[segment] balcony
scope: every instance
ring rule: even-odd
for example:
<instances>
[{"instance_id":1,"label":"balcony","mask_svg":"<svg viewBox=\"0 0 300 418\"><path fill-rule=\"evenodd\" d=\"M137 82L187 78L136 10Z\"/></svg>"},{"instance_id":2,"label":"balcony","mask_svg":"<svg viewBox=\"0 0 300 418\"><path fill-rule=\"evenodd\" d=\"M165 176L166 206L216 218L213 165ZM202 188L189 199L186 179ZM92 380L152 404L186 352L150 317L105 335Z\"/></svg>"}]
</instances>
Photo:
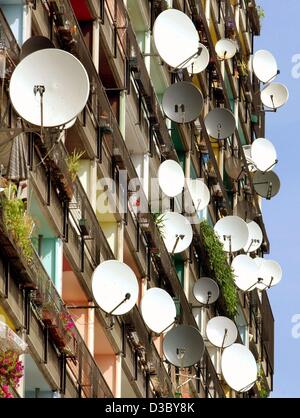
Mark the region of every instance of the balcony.
<instances>
[{"instance_id":1,"label":"balcony","mask_svg":"<svg viewBox=\"0 0 300 418\"><path fill-rule=\"evenodd\" d=\"M44 341L42 362L52 364L50 356L57 356L57 364L62 361L62 374L60 378L56 373L56 386L60 388L63 393L70 391L66 382L70 380L76 389L77 397L112 397L112 394L101 373L74 324L71 335L66 332L64 317L71 319L61 299L35 251L32 251L31 261L27 260L17 246L15 241L8 233L4 224L1 210L0 217L1 243L2 253L6 261L1 261L1 270L4 274L3 292L5 298L12 303L14 298L18 298L18 292L11 296L10 289L12 288L11 279L17 283L23 291L20 295L24 304L24 326L28 335L31 335L31 323L36 334L41 336L34 342L35 352ZM55 345L56 350L49 349L48 341ZM17 307L15 314L21 310ZM55 375L55 369L50 371ZM30 341L30 347L34 341Z\"/></svg>"}]
</instances>

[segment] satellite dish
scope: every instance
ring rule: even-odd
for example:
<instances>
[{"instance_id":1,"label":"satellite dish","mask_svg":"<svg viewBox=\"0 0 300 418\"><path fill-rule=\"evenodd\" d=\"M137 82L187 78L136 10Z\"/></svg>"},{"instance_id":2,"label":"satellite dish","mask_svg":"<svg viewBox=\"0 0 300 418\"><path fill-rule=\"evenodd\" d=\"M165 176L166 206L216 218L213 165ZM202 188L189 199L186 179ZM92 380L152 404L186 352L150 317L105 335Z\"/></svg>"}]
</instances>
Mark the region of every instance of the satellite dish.
<instances>
[{"instance_id":1,"label":"satellite dish","mask_svg":"<svg viewBox=\"0 0 300 418\"><path fill-rule=\"evenodd\" d=\"M280 83L270 83L265 89L261 91L261 100L264 106L274 110L279 108L286 104L288 100L289 96L289 92L286 86Z\"/></svg>"},{"instance_id":2,"label":"satellite dish","mask_svg":"<svg viewBox=\"0 0 300 418\"><path fill-rule=\"evenodd\" d=\"M257 78L264 83L270 82L273 79L278 75L278 68L276 60L273 55L269 51L265 50L259 50L254 54L253 61L253 70Z\"/></svg>"},{"instance_id":3,"label":"satellite dish","mask_svg":"<svg viewBox=\"0 0 300 418\"><path fill-rule=\"evenodd\" d=\"M147 290L142 299L141 304L141 312L144 320L147 326L153 331L158 334L159 334L171 327L174 323L176 316L176 307L174 302L171 296L167 292L162 289L158 288L152 288Z\"/></svg>"},{"instance_id":4,"label":"satellite dish","mask_svg":"<svg viewBox=\"0 0 300 418\"><path fill-rule=\"evenodd\" d=\"M251 389L254 385L257 379L257 366L256 361L253 355L249 349L245 346L241 344L234 344L229 347L225 349L222 355L221 362L221 367L223 376L228 385L234 390L238 392L245 392Z\"/></svg>"},{"instance_id":5,"label":"satellite dish","mask_svg":"<svg viewBox=\"0 0 300 418\"><path fill-rule=\"evenodd\" d=\"M190 123L198 118L202 110L204 102L202 93L194 84L190 82L183 81L173 84L167 88L163 96L162 103L162 107L165 114L168 118L174 122L179 123Z\"/></svg>"},{"instance_id":6,"label":"satellite dish","mask_svg":"<svg viewBox=\"0 0 300 418\"><path fill-rule=\"evenodd\" d=\"M239 255L233 259L231 267L233 271L234 275L235 283L238 288L243 291L249 291L254 290L258 282L258 269L254 259L246 255Z\"/></svg>"},{"instance_id":7,"label":"satellite dish","mask_svg":"<svg viewBox=\"0 0 300 418\"><path fill-rule=\"evenodd\" d=\"M242 176L243 172L243 163L240 159L235 156L231 155L231 156L225 159L225 168L227 175L231 178L235 180L237 180Z\"/></svg>"},{"instance_id":8,"label":"satellite dish","mask_svg":"<svg viewBox=\"0 0 300 418\"><path fill-rule=\"evenodd\" d=\"M280 189L280 181L276 173L272 172L266 172L256 171L253 178L253 182L254 188L258 195L269 200L278 194Z\"/></svg>"},{"instance_id":9,"label":"satellite dish","mask_svg":"<svg viewBox=\"0 0 300 418\"><path fill-rule=\"evenodd\" d=\"M160 166L158 170L158 179L159 185L163 192L169 197L174 197L181 193L182 193L184 186L185 182L185 178L184 173L180 165L176 161L172 160L165 160Z\"/></svg>"},{"instance_id":10,"label":"satellite dish","mask_svg":"<svg viewBox=\"0 0 300 418\"><path fill-rule=\"evenodd\" d=\"M200 361L204 353L204 342L199 330L195 327L184 325L180 325L175 327L165 335L163 342L163 351L166 358L170 363L177 367L185 368L186 367L190 367L194 365Z\"/></svg>"},{"instance_id":11,"label":"satellite dish","mask_svg":"<svg viewBox=\"0 0 300 418\"><path fill-rule=\"evenodd\" d=\"M233 252L241 250L245 246L247 242L249 237L249 233L247 225L245 221L241 218L237 216L228 216L221 219L215 224L214 228L215 232L218 236L220 241L223 245L226 252Z\"/></svg>"},{"instance_id":12,"label":"satellite dish","mask_svg":"<svg viewBox=\"0 0 300 418\"><path fill-rule=\"evenodd\" d=\"M258 250L260 247L263 241L263 235L262 231L260 227L256 222L252 221L248 223L247 224L249 232L249 236L248 241L245 247L244 246L244 250L246 253L250 253Z\"/></svg>"},{"instance_id":13,"label":"satellite dish","mask_svg":"<svg viewBox=\"0 0 300 418\"><path fill-rule=\"evenodd\" d=\"M11 78L9 91L12 104L18 114L30 124L41 126L41 97L39 92L34 93L36 88L44 88L43 99L43 127L54 127L63 125L69 122L77 116L84 108L88 99L89 93L89 81L87 73L80 61L71 54L67 52L57 49L45 49L30 54L19 63L13 73Z\"/></svg>"},{"instance_id":14,"label":"satellite dish","mask_svg":"<svg viewBox=\"0 0 300 418\"><path fill-rule=\"evenodd\" d=\"M221 60L230 59L234 57L237 51L237 46L236 42L230 39L221 39L216 43L215 48L215 50L217 54L217 55Z\"/></svg>"},{"instance_id":15,"label":"satellite dish","mask_svg":"<svg viewBox=\"0 0 300 418\"><path fill-rule=\"evenodd\" d=\"M199 302L204 305L209 305L214 303L219 297L219 293L220 293L218 284L213 280L211 278L205 277L201 277L200 279L196 281L193 288L193 292L195 299Z\"/></svg>"},{"instance_id":16,"label":"satellite dish","mask_svg":"<svg viewBox=\"0 0 300 418\"><path fill-rule=\"evenodd\" d=\"M108 314L119 315L125 314L131 310L137 302L139 290L137 279L131 268L127 265L121 262L114 260L108 260L100 264L93 273L92 278L92 289L95 300L101 309Z\"/></svg>"},{"instance_id":17,"label":"satellite dish","mask_svg":"<svg viewBox=\"0 0 300 418\"><path fill-rule=\"evenodd\" d=\"M207 114L204 121L208 135L214 138L219 140L228 138L234 133L236 126L236 122L235 118L233 114L230 110L222 108L215 108Z\"/></svg>"},{"instance_id":18,"label":"satellite dish","mask_svg":"<svg viewBox=\"0 0 300 418\"><path fill-rule=\"evenodd\" d=\"M42 36L33 36L26 40L22 47L21 46L20 61L21 61L29 55L40 50L46 49L50 49L55 48L55 46L49 38Z\"/></svg>"},{"instance_id":19,"label":"satellite dish","mask_svg":"<svg viewBox=\"0 0 300 418\"><path fill-rule=\"evenodd\" d=\"M261 258L255 258L254 260L258 268L258 277L259 282L256 287L260 290L265 290L276 285L281 281L283 273L281 266L275 261L267 259Z\"/></svg>"},{"instance_id":20,"label":"satellite dish","mask_svg":"<svg viewBox=\"0 0 300 418\"><path fill-rule=\"evenodd\" d=\"M206 69L208 65L210 60L210 56L209 51L203 44L199 43L198 46L200 54L194 61L193 63L189 65L188 70L189 74L191 75L200 73Z\"/></svg>"},{"instance_id":21,"label":"satellite dish","mask_svg":"<svg viewBox=\"0 0 300 418\"><path fill-rule=\"evenodd\" d=\"M258 170L263 172L272 170L272 169L277 162L277 153L275 148L273 144L268 140L264 138L257 138L253 143L251 147L251 157Z\"/></svg>"},{"instance_id":22,"label":"satellite dish","mask_svg":"<svg viewBox=\"0 0 300 418\"><path fill-rule=\"evenodd\" d=\"M190 65L192 60L196 58L199 46L199 35L191 19L184 13L178 10L173 9L169 9L162 12L157 18L154 24L153 31L154 42L157 50L161 58L170 66L176 68L186 68Z\"/></svg>"},{"instance_id":23,"label":"satellite dish","mask_svg":"<svg viewBox=\"0 0 300 418\"><path fill-rule=\"evenodd\" d=\"M201 211L205 209L208 205L210 201L210 192L207 186L202 179L187 179L187 184L193 201L196 209L196 211Z\"/></svg>"},{"instance_id":24,"label":"satellite dish","mask_svg":"<svg viewBox=\"0 0 300 418\"><path fill-rule=\"evenodd\" d=\"M220 348L224 348L230 346L236 341L238 334L237 328L234 322L228 318L223 316L218 316L209 320L207 324L206 333L208 340L215 346Z\"/></svg>"},{"instance_id":25,"label":"satellite dish","mask_svg":"<svg viewBox=\"0 0 300 418\"><path fill-rule=\"evenodd\" d=\"M193 231L190 223L187 218L180 214L173 212L166 212L164 215L163 239L167 249L169 253L173 254L182 252L186 250L190 245L192 241L193 237Z\"/></svg>"}]
</instances>

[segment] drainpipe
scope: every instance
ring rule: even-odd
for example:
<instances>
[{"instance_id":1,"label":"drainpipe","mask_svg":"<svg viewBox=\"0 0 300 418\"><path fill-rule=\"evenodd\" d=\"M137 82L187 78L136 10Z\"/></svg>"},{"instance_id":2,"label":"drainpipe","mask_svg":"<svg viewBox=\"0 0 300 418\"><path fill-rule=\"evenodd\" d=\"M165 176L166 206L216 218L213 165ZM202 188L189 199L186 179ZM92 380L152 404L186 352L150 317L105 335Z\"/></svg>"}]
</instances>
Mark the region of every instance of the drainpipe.
<instances>
[{"instance_id":1,"label":"drainpipe","mask_svg":"<svg viewBox=\"0 0 300 418\"><path fill-rule=\"evenodd\" d=\"M119 124L120 130L124 140L125 140L126 136L126 91L122 91L120 92L119 109Z\"/></svg>"},{"instance_id":2,"label":"drainpipe","mask_svg":"<svg viewBox=\"0 0 300 418\"><path fill-rule=\"evenodd\" d=\"M93 22L93 40L92 44L93 46L92 55L94 64L97 71L98 73L99 69L100 51L100 23L99 19L95 19Z\"/></svg>"},{"instance_id":3,"label":"drainpipe","mask_svg":"<svg viewBox=\"0 0 300 418\"><path fill-rule=\"evenodd\" d=\"M32 36L32 15L33 14L32 9L32 5L30 4L28 4L23 7L23 32L22 36L23 40L23 43Z\"/></svg>"}]
</instances>

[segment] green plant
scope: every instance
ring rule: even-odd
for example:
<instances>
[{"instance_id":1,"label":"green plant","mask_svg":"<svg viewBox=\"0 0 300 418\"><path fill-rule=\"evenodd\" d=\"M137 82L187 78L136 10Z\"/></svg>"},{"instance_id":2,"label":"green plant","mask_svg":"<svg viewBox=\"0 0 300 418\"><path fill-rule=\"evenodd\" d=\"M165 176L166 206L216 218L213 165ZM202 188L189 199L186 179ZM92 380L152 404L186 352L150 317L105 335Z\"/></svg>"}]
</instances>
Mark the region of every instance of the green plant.
<instances>
[{"instance_id":1,"label":"green plant","mask_svg":"<svg viewBox=\"0 0 300 418\"><path fill-rule=\"evenodd\" d=\"M165 214L156 213L152 216L154 216L154 221L158 229L160 234L162 237L162 238L166 237L164 236L165 218Z\"/></svg>"},{"instance_id":2,"label":"green plant","mask_svg":"<svg viewBox=\"0 0 300 418\"><path fill-rule=\"evenodd\" d=\"M257 5L257 12L260 19L260 20L264 18L265 18L266 14L265 16L265 12L263 8L259 5Z\"/></svg>"},{"instance_id":3,"label":"green plant","mask_svg":"<svg viewBox=\"0 0 300 418\"><path fill-rule=\"evenodd\" d=\"M259 368L257 385L259 392L260 399L261 398L268 398L270 393L268 389L265 384L264 379L264 373L262 365L260 363L260 368Z\"/></svg>"},{"instance_id":4,"label":"green plant","mask_svg":"<svg viewBox=\"0 0 300 418\"><path fill-rule=\"evenodd\" d=\"M71 178L71 179L73 183L76 179L77 174L79 170L79 162L81 158L84 154L86 152L77 152L76 149L67 157L68 172L69 171Z\"/></svg>"},{"instance_id":5,"label":"green plant","mask_svg":"<svg viewBox=\"0 0 300 418\"><path fill-rule=\"evenodd\" d=\"M33 249L30 238L34 227L34 223L32 219L26 211L26 205L24 201L16 197L17 193L17 187L12 183L10 183L5 190L5 197L2 199L1 204L3 212L3 221L7 231L11 234L15 242L20 249L23 255L28 263L32 261Z\"/></svg>"},{"instance_id":6,"label":"green plant","mask_svg":"<svg viewBox=\"0 0 300 418\"><path fill-rule=\"evenodd\" d=\"M16 390L22 377L24 373L24 367L22 361L19 360L19 354L11 350L4 351L0 350L0 398L14 398L10 390Z\"/></svg>"},{"instance_id":7,"label":"green plant","mask_svg":"<svg viewBox=\"0 0 300 418\"><path fill-rule=\"evenodd\" d=\"M212 227L208 223L207 221L202 221L200 226L204 244L209 260L209 265L222 291L222 292L228 313L232 318L237 314L238 302L237 290L235 285L233 272L227 261L223 246L216 235Z\"/></svg>"}]
</instances>

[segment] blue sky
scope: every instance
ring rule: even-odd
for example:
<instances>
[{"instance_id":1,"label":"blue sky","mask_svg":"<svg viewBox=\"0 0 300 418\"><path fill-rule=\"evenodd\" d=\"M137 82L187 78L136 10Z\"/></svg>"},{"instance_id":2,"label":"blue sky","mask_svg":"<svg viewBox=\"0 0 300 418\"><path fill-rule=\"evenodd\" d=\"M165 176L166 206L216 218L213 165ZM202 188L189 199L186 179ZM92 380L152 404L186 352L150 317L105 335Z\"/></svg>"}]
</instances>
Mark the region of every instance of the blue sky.
<instances>
[{"instance_id":1,"label":"blue sky","mask_svg":"<svg viewBox=\"0 0 300 418\"><path fill-rule=\"evenodd\" d=\"M300 338L292 338L292 317L300 312L300 217L298 211L300 207L300 164L299 160L300 150L300 66L298 71L299 78L292 77L293 58L296 54L300 54L300 45L299 39L300 31L299 19L300 11L300 0L255 0L264 8L266 17L262 21L263 26L261 36L255 39L255 50L262 49L268 49L276 56L281 72L276 81L285 83L289 89L290 97L287 105L274 114L268 114L267 121L266 138L270 139L276 147L278 153L279 163L275 169L281 180L281 193L270 201L264 201L263 210L266 225L271 243L271 249L270 258L279 261L284 271L283 281L269 292L276 323L276 337L275 348L276 356L274 390L272 397L300 397Z\"/></svg>"}]
</instances>

